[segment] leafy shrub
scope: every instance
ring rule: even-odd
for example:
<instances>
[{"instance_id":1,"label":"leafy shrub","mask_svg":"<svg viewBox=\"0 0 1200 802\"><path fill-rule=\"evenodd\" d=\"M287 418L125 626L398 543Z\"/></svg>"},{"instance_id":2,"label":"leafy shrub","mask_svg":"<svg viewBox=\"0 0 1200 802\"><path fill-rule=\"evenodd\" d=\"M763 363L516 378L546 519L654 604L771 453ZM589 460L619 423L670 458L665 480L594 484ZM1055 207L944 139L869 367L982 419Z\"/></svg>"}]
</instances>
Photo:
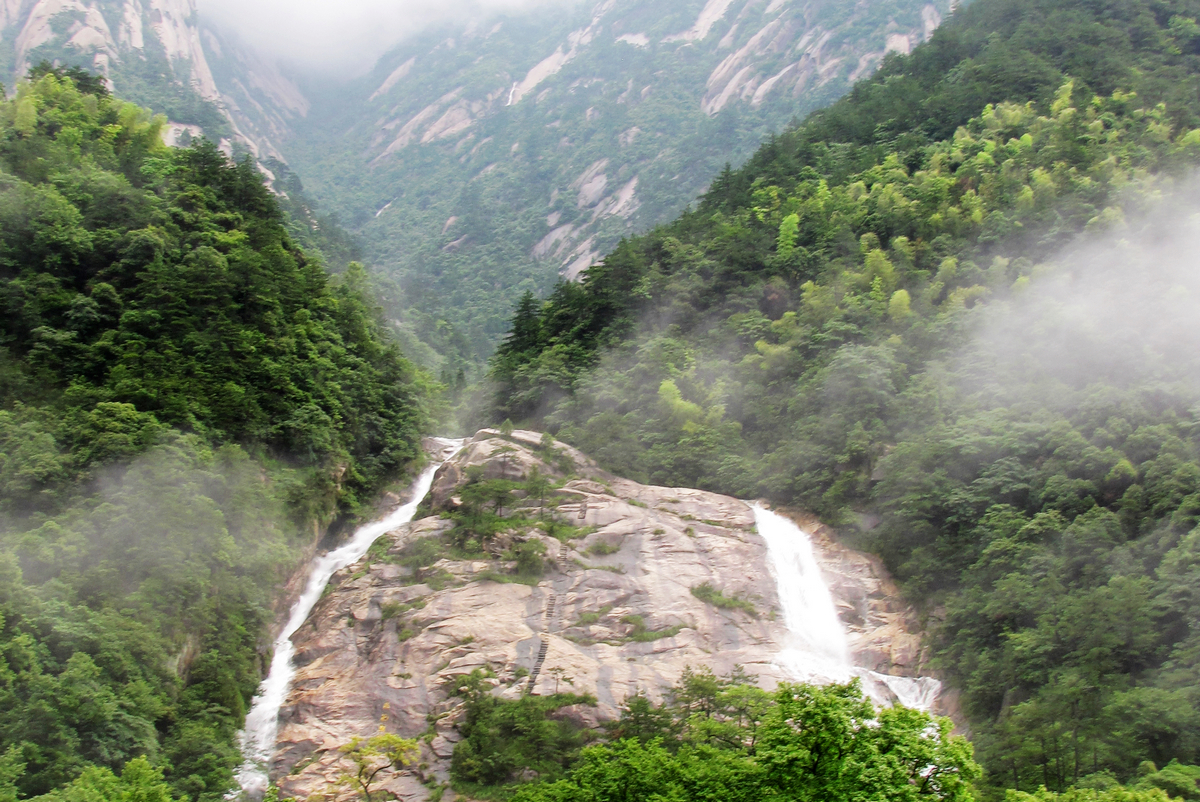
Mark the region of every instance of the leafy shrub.
<instances>
[{"instance_id":1,"label":"leafy shrub","mask_svg":"<svg viewBox=\"0 0 1200 802\"><path fill-rule=\"evenodd\" d=\"M752 602L737 596L727 596L712 586L711 583L706 582L691 588L692 595L699 599L720 609L741 610L748 613L752 616L757 617L758 613L757 609Z\"/></svg>"},{"instance_id":2,"label":"leafy shrub","mask_svg":"<svg viewBox=\"0 0 1200 802\"><path fill-rule=\"evenodd\" d=\"M516 568L518 575L526 578L542 576L546 569L546 546L539 540L531 539L523 542L514 547L513 552L517 563Z\"/></svg>"},{"instance_id":3,"label":"leafy shrub","mask_svg":"<svg viewBox=\"0 0 1200 802\"><path fill-rule=\"evenodd\" d=\"M461 682L457 693L464 698L466 711L464 720L459 728L464 740L456 744L451 762L451 775L457 785L493 787L512 782L524 771L533 771L541 778L552 779L560 775L571 762L588 737L588 733L577 725L550 717L555 711L567 705L595 703L590 697L562 694L545 697L524 697L518 700L502 700L492 697L482 672L477 671Z\"/></svg>"},{"instance_id":4,"label":"leafy shrub","mask_svg":"<svg viewBox=\"0 0 1200 802\"><path fill-rule=\"evenodd\" d=\"M632 642L650 642L675 636L685 627L681 625L675 625L658 630L648 630L643 617L639 615L628 615L622 617L621 622L632 626L632 630L625 639Z\"/></svg>"}]
</instances>

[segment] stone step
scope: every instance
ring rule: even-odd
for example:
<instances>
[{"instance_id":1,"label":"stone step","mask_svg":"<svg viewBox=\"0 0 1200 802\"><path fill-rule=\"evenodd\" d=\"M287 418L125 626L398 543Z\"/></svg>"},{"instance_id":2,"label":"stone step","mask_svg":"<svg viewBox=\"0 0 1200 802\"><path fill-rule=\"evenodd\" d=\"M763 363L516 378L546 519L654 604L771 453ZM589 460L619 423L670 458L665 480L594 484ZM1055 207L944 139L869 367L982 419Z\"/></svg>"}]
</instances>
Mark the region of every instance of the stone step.
<instances>
[{"instance_id":1,"label":"stone step","mask_svg":"<svg viewBox=\"0 0 1200 802\"><path fill-rule=\"evenodd\" d=\"M542 639L537 658L533 669L530 675L527 687L527 692L532 693L535 687L536 682L546 658L549 647L549 641L546 639Z\"/></svg>"}]
</instances>

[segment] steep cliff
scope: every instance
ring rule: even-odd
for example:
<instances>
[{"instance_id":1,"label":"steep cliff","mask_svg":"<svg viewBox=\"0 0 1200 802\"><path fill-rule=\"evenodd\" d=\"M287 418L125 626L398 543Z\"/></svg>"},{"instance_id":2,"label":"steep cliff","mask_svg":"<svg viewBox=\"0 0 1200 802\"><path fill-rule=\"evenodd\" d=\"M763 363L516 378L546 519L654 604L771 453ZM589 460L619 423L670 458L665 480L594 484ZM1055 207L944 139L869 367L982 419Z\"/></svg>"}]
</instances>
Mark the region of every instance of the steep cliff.
<instances>
[{"instance_id":1,"label":"steep cliff","mask_svg":"<svg viewBox=\"0 0 1200 802\"><path fill-rule=\"evenodd\" d=\"M290 133L290 124L307 113L309 103L293 82L282 75L276 65L239 45L234 39L202 26L194 0L1 0L0 5L0 78L10 86L27 73L30 66L43 60L81 66L108 77L115 94L166 115L171 122L165 137L169 145L183 143L202 134L220 143L223 150L252 153L256 158L283 158L277 144Z\"/></svg>"},{"instance_id":2,"label":"steep cliff","mask_svg":"<svg viewBox=\"0 0 1200 802\"><path fill-rule=\"evenodd\" d=\"M446 780L462 707L449 693L473 670L485 669L500 698L565 691L595 696L596 706L577 706L564 712L589 727L617 717L622 703L638 691L659 700L689 666L726 674L738 665L768 688L787 677L774 659L789 641L764 540L755 532L752 508L737 499L694 490L645 486L606 474L580 452L530 432L514 432L509 438L484 429L437 474L430 496L430 514L381 537L364 560L341 571L295 638L298 670L283 714L273 770L283 791L294 795L337 794L336 781L344 769L336 748L383 726L408 737L424 736L418 769L391 776L383 786L403 799L423 799L425 785ZM911 614L898 602L877 562L817 538L819 556L849 628L852 656L861 665L881 672L913 675L922 669L917 635L911 633ZM473 507L486 489L486 504L506 520L482 546L463 530L472 528ZM704 587L735 603L718 608ZM532 570L524 554L544 552ZM873 688L886 702L885 684Z\"/></svg>"}]
</instances>

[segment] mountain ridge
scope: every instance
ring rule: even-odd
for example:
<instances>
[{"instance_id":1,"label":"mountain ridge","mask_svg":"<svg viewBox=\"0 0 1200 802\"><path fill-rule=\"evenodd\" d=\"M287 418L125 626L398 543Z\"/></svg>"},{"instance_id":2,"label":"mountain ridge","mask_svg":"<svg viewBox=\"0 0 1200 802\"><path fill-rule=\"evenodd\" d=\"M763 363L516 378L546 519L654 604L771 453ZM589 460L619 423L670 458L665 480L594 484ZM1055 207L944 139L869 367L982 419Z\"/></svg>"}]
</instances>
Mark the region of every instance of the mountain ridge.
<instances>
[{"instance_id":1,"label":"mountain ridge","mask_svg":"<svg viewBox=\"0 0 1200 802\"><path fill-rule=\"evenodd\" d=\"M200 22L195 0L5 0L0 9L0 56L4 56L3 70L12 86L36 63L44 60L83 66L106 77L117 94L167 115L169 126L164 136L169 144L184 143L205 134L229 154L246 152L258 159L284 159L277 145L289 134L288 122L307 113L309 102L272 59L265 59L237 42L236 38Z\"/></svg>"},{"instance_id":2,"label":"mountain ridge","mask_svg":"<svg viewBox=\"0 0 1200 802\"><path fill-rule=\"evenodd\" d=\"M304 128L304 141L288 155L313 195L361 237L377 271L398 281L386 307L404 325L423 333L450 324L469 340L466 364L492 351L506 311L524 289L545 289L560 275L575 277L622 237L664 221L696 197L725 161L744 159L766 131L842 94L853 76L869 72L890 49L906 50L926 36L948 9L927 3L877 2L849 8L820 3L694 2L682 8L640 0L543 14L544 20L511 17L470 28L445 29L391 51L354 90L374 112L354 119L355 99L340 98L336 113L315 116L338 125Z\"/></svg>"},{"instance_id":3,"label":"mountain ridge","mask_svg":"<svg viewBox=\"0 0 1200 802\"><path fill-rule=\"evenodd\" d=\"M497 344L510 308L525 290L545 291L559 276L574 279L623 237L666 221L698 196L723 163L747 159L762 136L840 95L891 52L907 52L936 28L949 6L914 0L873 0L850 7L806 0L694 0L682 6L657 0L608 0L592 5L494 17L428 31L387 52L368 75L354 80L304 75L260 54L197 16L195 0L6 0L0 19L0 54L13 81L39 59L82 64L107 76L116 93L166 114L169 145L208 135L229 155L251 154L278 192L286 192L269 164L276 161L304 180L306 198L361 238L394 326L415 357L454 384L456 374L473 375Z\"/></svg>"}]
</instances>

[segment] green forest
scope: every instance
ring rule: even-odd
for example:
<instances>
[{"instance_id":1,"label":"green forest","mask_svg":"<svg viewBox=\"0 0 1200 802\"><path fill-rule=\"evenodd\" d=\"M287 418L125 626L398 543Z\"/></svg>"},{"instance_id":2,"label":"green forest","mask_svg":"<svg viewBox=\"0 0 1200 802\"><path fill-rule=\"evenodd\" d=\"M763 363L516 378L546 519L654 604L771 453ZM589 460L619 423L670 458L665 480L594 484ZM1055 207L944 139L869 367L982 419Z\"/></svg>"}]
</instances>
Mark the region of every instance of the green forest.
<instances>
[{"instance_id":1,"label":"green forest","mask_svg":"<svg viewBox=\"0 0 1200 802\"><path fill-rule=\"evenodd\" d=\"M725 802L780 800L918 800L923 798L960 802L972 800L971 785L980 772L965 738L950 734L952 722L899 706L876 710L857 684L818 686L783 684L774 694L762 690L745 676L717 677L707 670L687 670L661 706L638 694L625 701L620 717L601 733L589 732L555 715L557 710L570 705L595 705L595 699L567 693L510 701L497 701L479 670L457 690L467 709L462 741L455 747L451 770L458 787L472 796L492 797L497 784L518 771L535 771L540 780L515 788L514 802L610 802L711 800ZM1145 802L1163 798L1151 783L1143 783Z\"/></svg>"},{"instance_id":2,"label":"green forest","mask_svg":"<svg viewBox=\"0 0 1200 802\"><path fill-rule=\"evenodd\" d=\"M336 280L296 245L283 212L251 161L231 162L207 140L183 150L162 145L163 118L110 96L103 82L78 70L40 66L0 106L0 574L0 800L220 800L229 791L240 756L235 737L261 676L260 652L280 585L316 539L366 511L377 492L421 461L420 444L438 387L391 344L368 296L363 267L350 263Z\"/></svg>"},{"instance_id":3,"label":"green forest","mask_svg":"<svg viewBox=\"0 0 1200 802\"><path fill-rule=\"evenodd\" d=\"M661 705L639 694L627 699L618 718L598 733L584 730L557 712L565 707L596 704L593 698L567 693L502 702L490 694L485 673L477 670L456 689L467 711L461 742L455 748L451 769L456 788L480 799L509 798L519 802L749 802L850 800L912 802L925 799L964 802L976 799L975 784L981 772L966 738L953 734L950 720L903 707L877 708L864 698L858 682L820 686L786 684L766 693L740 672L721 678L706 669L687 669ZM1146 763L1127 787L1106 774L1093 775L1071 790L1060 794L1039 787L1034 794L1009 790L1005 802L1167 802L1168 798L1194 798L1200 768L1172 763L1161 769ZM500 782L520 772L535 772L539 780L513 787Z\"/></svg>"},{"instance_id":4,"label":"green forest","mask_svg":"<svg viewBox=\"0 0 1200 802\"><path fill-rule=\"evenodd\" d=\"M370 77L323 97L331 113L307 120L290 152L307 185L362 238L377 274L388 277L381 298L413 358L437 368L447 385L461 372L473 380L504 334L511 306L525 291L546 292L552 287L563 258L534 247L555 228L577 227L576 245L591 236L601 253L627 234L673 218L701 192L724 163L746 161L766 135L847 92L859 54L883 45L888 31L919 28L924 1L904 0L819 4L808 11L786 8L784 14L804 15L805 24L832 32L831 47L848 47L838 69L798 93L773 92L761 103L732 104L711 116L702 109L708 78L730 49L742 48L764 22L745 20L739 30L731 13L708 41L666 43L665 36L688 29L706 4L700 0L624 0L601 9L590 4L547 7L536 16L509 15L490 34L464 32L451 26L405 43L386 55ZM506 90L541 59L591 25L615 7L623 32L639 31L651 44L643 48L600 35L538 88L538 97L476 114L477 122L459 134L415 142L391 155L381 155L400 127L447 92L490 110L497 88ZM636 204L626 214L607 216L578 202L578 176L602 161L613 191L636 177ZM392 70L413 58L414 71L387 92L371 94ZM759 55L765 76L786 68L788 55L784 51ZM717 47L726 32L732 45ZM447 40L460 46L433 46Z\"/></svg>"},{"instance_id":5,"label":"green forest","mask_svg":"<svg viewBox=\"0 0 1200 802\"><path fill-rule=\"evenodd\" d=\"M813 510L849 545L880 555L923 616L936 671L957 694L965 738L923 712L874 708L857 685L754 687L744 677L689 670L660 706L635 695L606 729L585 730L562 711L596 702L575 694L499 699L481 670L451 687L464 713L449 770L454 788L475 798L535 802L978 799L1011 802L1156 802L1200 798L1200 331L1194 312L1200 281L1188 268L1200 243L1200 0L974 0L907 55L893 53L843 98L766 141L744 166L722 171L699 202L673 222L625 240L577 283L541 284L509 247L542 231L527 199L507 209L498 174L477 197L411 195L400 206L435 223L459 209L484 261L427 242L412 252L431 274L371 279L355 240L315 208L289 167L271 161L277 196L252 160L232 161L207 139L177 150L161 143L166 119L115 97L96 75L43 62L0 103L0 802L218 802L234 788L238 733L261 675L282 586L310 550L333 540L423 462L419 438L445 416L446 383L459 391L504 324L495 301L522 291L474 420L545 429L624 477L661 485L693 487ZM157 86L161 53L118 74L134 98L216 126L211 103ZM480 540L508 525L498 499L548 486L467 482L459 525ZM379 757L403 767L417 746L389 733L341 749L368 777ZM698 131L744 137L764 123L717 116ZM537 581L546 555L530 547L505 581ZM670 167L645 191L648 212L671 206ZM500 241L487 221L517 220L516 239ZM465 328L446 320L448 307L480 318ZM526 149L555 146L563 132L542 132ZM439 368L441 382L403 355Z\"/></svg>"},{"instance_id":6,"label":"green forest","mask_svg":"<svg viewBox=\"0 0 1200 802\"><path fill-rule=\"evenodd\" d=\"M1194 258L1196 200L1187 183L1200 155L1200 4L1181 0L979 0L960 10L910 56L892 55L844 99L769 142L742 168L721 173L700 203L675 222L624 242L578 284L560 284L544 301L527 294L515 311L509 336L492 360L492 417L546 428L621 475L658 484L697 487L813 509L849 542L880 554L927 617L938 668L961 696L986 791L1065 793L1100 782L1132 782L1161 766L1200 763L1200 601L1196 598L1200 510L1200 399L1193 327L1196 280L1171 263Z\"/></svg>"}]
</instances>

